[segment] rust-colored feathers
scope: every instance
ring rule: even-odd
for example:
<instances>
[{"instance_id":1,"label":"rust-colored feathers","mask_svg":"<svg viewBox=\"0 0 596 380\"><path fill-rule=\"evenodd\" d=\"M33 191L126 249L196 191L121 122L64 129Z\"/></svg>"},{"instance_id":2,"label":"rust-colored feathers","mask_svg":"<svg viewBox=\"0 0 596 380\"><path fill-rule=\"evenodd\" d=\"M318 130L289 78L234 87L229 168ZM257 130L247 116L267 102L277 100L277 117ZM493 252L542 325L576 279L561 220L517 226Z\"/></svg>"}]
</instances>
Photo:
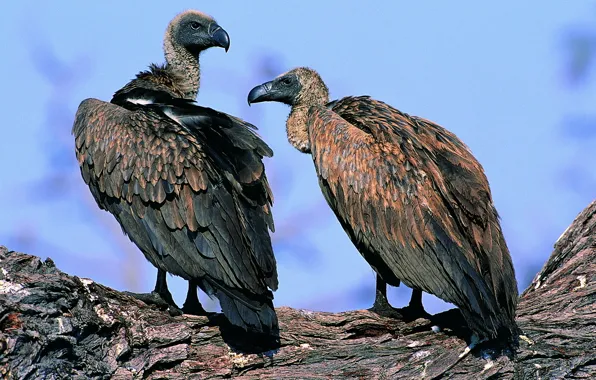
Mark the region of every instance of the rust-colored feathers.
<instances>
[{"instance_id":1,"label":"rust-colored feathers","mask_svg":"<svg viewBox=\"0 0 596 380\"><path fill-rule=\"evenodd\" d=\"M517 331L514 318L518 294L514 270L493 203L488 182L481 166L468 149L454 134L427 120L407 115L388 105L367 96L349 97L330 102L327 87L315 71L307 68L297 68L252 89L248 96L249 103L268 101L282 102L292 107L286 125L289 142L300 151L312 154L321 189L328 203L359 251L385 282L397 286L402 281L410 287L430 293L459 306L471 329L482 338L509 337Z\"/></svg>"},{"instance_id":2,"label":"rust-colored feathers","mask_svg":"<svg viewBox=\"0 0 596 380\"><path fill-rule=\"evenodd\" d=\"M459 306L473 331L491 339L501 332L508 334L514 327L514 316L517 300L517 288L510 256L499 225L497 213L493 205L487 180L481 167L469 150L456 136L432 122L404 114L382 102L366 97L348 97L340 100L330 109L323 106L313 106L309 112L310 146L323 193L350 236L367 259L388 283L397 285L399 279L411 287L420 289Z\"/></svg>"},{"instance_id":3,"label":"rust-colored feathers","mask_svg":"<svg viewBox=\"0 0 596 380\"><path fill-rule=\"evenodd\" d=\"M200 82L199 53L211 47L230 48L229 35L209 16L197 11L187 11L174 18L165 32L164 49L167 65L152 65L115 94L110 104L91 98L80 103L73 128L80 171L99 206L115 216L124 231L159 271L157 287L168 297L164 270L190 280L189 300L196 285L219 299L224 313L231 322L248 330L278 334L278 324L272 301L279 282L269 232L273 230L272 197L262 160L273 152L252 130L256 128L241 119L195 104ZM455 135L428 120L410 116L384 103L366 96L345 98L329 103L329 90L315 71L299 67L251 90L248 102L277 101L293 106L286 124L289 142L303 153L311 153L323 194L358 250L380 276L379 284L405 285L433 294L459 306L471 329L482 338L508 337L516 333L515 317L517 287L511 259L504 239L484 171L470 151Z\"/></svg>"}]
</instances>

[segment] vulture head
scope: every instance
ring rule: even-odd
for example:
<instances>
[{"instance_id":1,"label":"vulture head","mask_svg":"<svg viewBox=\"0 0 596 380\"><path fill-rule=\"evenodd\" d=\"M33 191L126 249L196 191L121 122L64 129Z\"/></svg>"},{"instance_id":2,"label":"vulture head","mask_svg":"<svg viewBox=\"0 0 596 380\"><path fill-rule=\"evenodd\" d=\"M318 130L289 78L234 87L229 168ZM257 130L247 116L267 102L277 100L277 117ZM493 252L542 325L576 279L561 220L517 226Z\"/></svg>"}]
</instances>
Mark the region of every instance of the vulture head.
<instances>
[{"instance_id":1,"label":"vulture head","mask_svg":"<svg viewBox=\"0 0 596 380\"><path fill-rule=\"evenodd\" d=\"M262 84L253 88L248 95L248 104L269 101L274 101L283 103L293 107L304 105L323 105L328 102L329 92L327 87L317 72L309 68L304 67L300 67L287 72L279 76L273 80Z\"/></svg>"},{"instance_id":2,"label":"vulture head","mask_svg":"<svg viewBox=\"0 0 596 380\"><path fill-rule=\"evenodd\" d=\"M229 48L230 42L228 33L210 16L195 10L189 10L180 14L173 19L168 26L166 33L164 44L166 45L166 51L168 46L184 48L194 56L198 57L201 52L212 47L223 47L227 53Z\"/></svg>"}]
</instances>

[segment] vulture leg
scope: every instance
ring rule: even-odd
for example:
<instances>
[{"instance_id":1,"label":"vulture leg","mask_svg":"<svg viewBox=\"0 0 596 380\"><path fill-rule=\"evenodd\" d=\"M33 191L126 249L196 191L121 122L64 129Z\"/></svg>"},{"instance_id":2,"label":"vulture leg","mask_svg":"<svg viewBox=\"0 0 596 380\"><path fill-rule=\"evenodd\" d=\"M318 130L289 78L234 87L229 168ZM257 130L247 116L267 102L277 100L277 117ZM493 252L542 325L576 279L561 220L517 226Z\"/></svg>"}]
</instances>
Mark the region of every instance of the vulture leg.
<instances>
[{"instance_id":1,"label":"vulture leg","mask_svg":"<svg viewBox=\"0 0 596 380\"><path fill-rule=\"evenodd\" d=\"M402 315L394 308L390 305L387 299L386 293L387 287L387 283L377 273L376 284L376 295L374 304L370 310L380 315L395 318L402 318Z\"/></svg>"},{"instance_id":2,"label":"vulture leg","mask_svg":"<svg viewBox=\"0 0 596 380\"><path fill-rule=\"evenodd\" d=\"M406 319L411 320L422 317L423 318L430 318L430 316L424 309L422 302L422 291L419 289L412 289L412 295L408 306L400 309L399 310Z\"/></svg>"},{"instance_id":3,"label":"vulture leg","mask_svg":"<svg viewBox=\"0 0 596 380\"><path fill-rule=\"evenodd\" d=\"M177 307L169 290L167 284L166 275L166 271L158 269L156 284L153 292L160 296L165 302L172 306L176 306Z\"/></svg>"},{"instance_id":4,"label":"vulture leg","mask_svg":"<svg viewBox=\"0 0 596 380\"><path fill-rule=\"evenodd\" d=\"M197 289L198 284L194 281L190 280L188 282L188 288L187 297L184 303L182 310L185 314L200 315L205 316L210 314L203 308L198 298Z\"/></svg>"},{"instance_id":5,"label":"vulture leg","mask_svg":"<svg viewBox=\"0 0 596 380\"><path fill-rule=\"evenodd\" d=\"M387 285L385 281L377 274L376 279L376 295L374 304L372 309L375 309L391 307L387 299L386 290L387 292Z\"/></svg>"},{"instance_id":6,"label":"vulture leg","mask_svg":"<svg viewBox=\"0 0 596 380\"><path fill-rule=\"evenodd\" d=\"M408 307L409 311L413 313L424 314L426 313L423 306L422 301L422 291L418 289L414 289L412 290L412 294Z\"/></svg>"},{"instance_id":7,"label":"vulture leg","mask_svg":"<svg viewBox=\"0 0 596 380\"><path fill-rule=\"evenodd\" d=\"M377 273L376 288L376 295L375 302L371 310L377 313L377 314L389 317L411 320L421 317L427 317L429 316L424 309L422 303L422 291L418 289L413 289L411 298L408 306L400 309L393 308L388 301L386 294L387 284Z\"/></svg>"},{"instance_id":8,"label":"vulture leg","mask_svg":"<svg viewBox=\"0 0 596 380\"><path fill-rule=\"evenodd\" d=\"M166 271L158 269L156 284L154 290L150 293L143 293L123 292L148 304L152 304L157 306L160 308L169 310L170 314L174 315L178 315L182 314L181 310L176 305L171 294L168 289L166 277Z\"/></svg>"}]
</instances>

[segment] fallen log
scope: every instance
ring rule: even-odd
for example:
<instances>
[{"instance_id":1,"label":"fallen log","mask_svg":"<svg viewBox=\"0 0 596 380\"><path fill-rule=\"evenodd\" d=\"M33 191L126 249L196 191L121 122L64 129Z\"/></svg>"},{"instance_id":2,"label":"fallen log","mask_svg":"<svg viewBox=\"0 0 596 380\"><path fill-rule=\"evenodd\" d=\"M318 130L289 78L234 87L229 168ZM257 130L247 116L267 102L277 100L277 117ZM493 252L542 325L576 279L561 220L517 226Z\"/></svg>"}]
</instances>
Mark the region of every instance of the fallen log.
<instances>
[{"instance_id":1,"label":"fallen log","mask_svg":"<svg viewBox=\"0 0 596 380\"><path fill-rule=\"evenodd\" d=\"M317 312L281 307L277 309L282 333L279 347L265 350L248 342L238 346L233 332L221 317L172 316L165 311L90 280L68 275L58 270L53 262L0 247L0 375L12 379L96 378L131 379L135 378L162 379L276 378L307 379L394 379L398 378L509 379L596 378L596 200L582 212L556 243L551 257L520 298L517 320L522 332L519 347L514 354L491 357L490 351L475 350L460 360L459 354L466 345L463 335L447 328L435 333L431 326L454 311L434 317L433 321L421 318L411 321L383 317L365 309L340 313Z\"/></svg>"}]
</instances>

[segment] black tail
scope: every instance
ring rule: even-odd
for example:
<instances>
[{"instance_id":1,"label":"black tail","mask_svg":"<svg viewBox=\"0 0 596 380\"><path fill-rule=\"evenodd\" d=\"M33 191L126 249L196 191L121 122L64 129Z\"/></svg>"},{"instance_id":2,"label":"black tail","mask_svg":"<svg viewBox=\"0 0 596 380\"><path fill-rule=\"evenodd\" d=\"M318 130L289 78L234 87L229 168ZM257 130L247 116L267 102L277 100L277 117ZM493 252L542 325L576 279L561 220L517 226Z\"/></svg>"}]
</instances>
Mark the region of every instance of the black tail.
<instances>
[{"instance_id":1,"label":"black tail","mask_svg":"<svg viewBox=\"0 0 596 380\"><path fill-rule=\"evenodd\" d=\"M277 316L272 302L273 294L269 291L264 295L256 295L230 288L212 281L205 284L207 293L215 295L218 299L223 312L230 323L251 332L277 336L279 335L279 328Z\"/></svg>"},{"instance_id":2,"label":"black tail","mask_svg":"<svg viewBox=\"0 0 596 380\"><path fill-rule=\"evenodd\" d=\"M491 251L485 251L484 246L480 248L483 256L493 258L487 261L489 271L482 276L486 282L487 287L492 291L492 298L484 301L492 305L480 311L485 311L479 320L475 321L477 325L481 325L482 328L489 329L488 337L493 338L499 338L499 340L515 342L520 332L518 327L515 321L515 317L519 295L515 273L510 254L505 241L498 222L490 224L485 233L485 240L491 239Z\"/></svg>"},{"instance_id":3,"label":"black tail","mask_svg":"<svg viewBox=\"0 0 596 380\"><path fill-rule=\"evenodd\" d=\"M481 338L487 338L491 340L496 339L503 342L515 342L519 333L519 329L514 319L510 317L506 311L501 309L499 313L490 312L486 312L479 315L477 311L473 311L465 307L459 307L470 329Z\"/></svg>"}]
</instances>

